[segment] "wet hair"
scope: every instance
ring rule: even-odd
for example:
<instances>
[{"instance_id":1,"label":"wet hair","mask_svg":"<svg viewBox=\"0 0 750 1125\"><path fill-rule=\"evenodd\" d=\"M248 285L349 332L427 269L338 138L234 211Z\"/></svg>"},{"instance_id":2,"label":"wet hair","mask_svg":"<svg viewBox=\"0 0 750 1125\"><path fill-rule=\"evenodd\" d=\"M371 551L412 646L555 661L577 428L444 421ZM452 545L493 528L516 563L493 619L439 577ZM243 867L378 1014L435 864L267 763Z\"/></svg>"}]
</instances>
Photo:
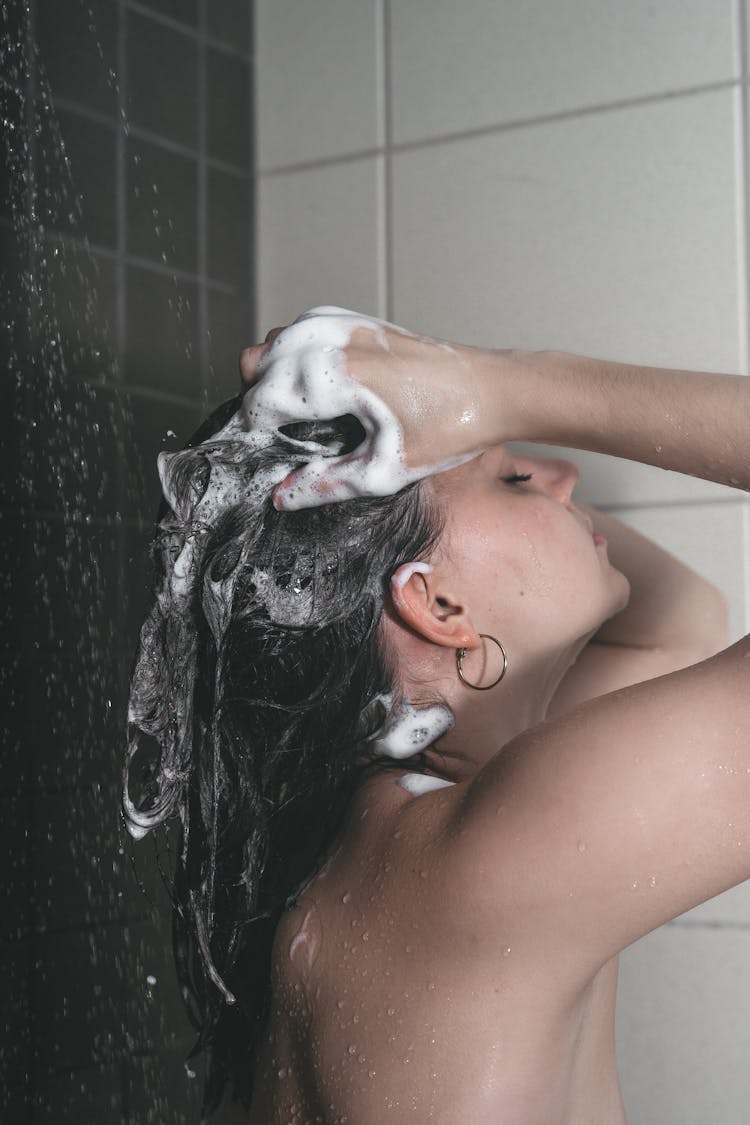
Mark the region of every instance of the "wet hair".
<instances>
[{"instance_id":1,"label":"wet hair","mask_svg":"<svg viewBox=\"0 0 750 1125\"><path fill-rule=\"evenodd\" d=\"M364 767L376 757L372 742L385 721L384 695L399 699L396 663L384 646L380 621L392 574L401 563L427 557L442 534L441 515L420 481L392 496L356 499L295 512L275 511L269 493L255 497L252 484L283 465L308 460L298 439L314 439L344 453L356 447L365 432L350 415L329 426L286 427L279 440L256 451L234 440L207 442L240 405L235 399L214 413L170 466L169 504L163 504L153 545L156 601L142 629L131 684L124 790L125 820L135 837L176 818L180 825L172 892L174 949L180 986L198 1036L192 1055L208 1052L204 1114L218 1106L227 1083L246 1105L250 1103L255 1060L269 1011L271 949L277 921L325 857ZM208 518L196 516L213 474L233 479L232 499Z\"/></svg>"}]
</instances>

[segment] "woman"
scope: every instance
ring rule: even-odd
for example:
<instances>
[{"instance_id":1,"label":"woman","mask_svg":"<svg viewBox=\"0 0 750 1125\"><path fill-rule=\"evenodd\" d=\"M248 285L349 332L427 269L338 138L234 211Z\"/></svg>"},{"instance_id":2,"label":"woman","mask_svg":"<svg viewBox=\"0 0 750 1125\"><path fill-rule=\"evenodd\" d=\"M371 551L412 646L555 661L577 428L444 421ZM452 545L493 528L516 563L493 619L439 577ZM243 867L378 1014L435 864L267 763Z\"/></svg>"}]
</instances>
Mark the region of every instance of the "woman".
<instances>
[{"instance_id":1,"label":"woman","mask_svg":"<svg viewBox=\"0 0 750 1125\"><path fill-rule=\"evenodd\" d=\"M503 444L515 438L601 451L749 488L750 383L741 378L636 367L550 352L493 351L446 344L336 310L313 310L240 357L246 404L217 435L160 466L170 509L162 523L166 568L133 680L131 762L136 762L141 731L156 737L160 756L125 813L138 834L177 811L183 824L176 883L178 959L213 1066L207 1104L217 1101L226 1078L244 1105L237 1118L251 1123L425 1121L616 1125L624 1120L614 1057L613 1024L617 953L674 916L750 876L750 638L725 650L725 604L710 585L614 519L573 504L577 472L572 463L512 455ZM326 379L335 418L323 423Z\"/></svg>"}]
</instances>

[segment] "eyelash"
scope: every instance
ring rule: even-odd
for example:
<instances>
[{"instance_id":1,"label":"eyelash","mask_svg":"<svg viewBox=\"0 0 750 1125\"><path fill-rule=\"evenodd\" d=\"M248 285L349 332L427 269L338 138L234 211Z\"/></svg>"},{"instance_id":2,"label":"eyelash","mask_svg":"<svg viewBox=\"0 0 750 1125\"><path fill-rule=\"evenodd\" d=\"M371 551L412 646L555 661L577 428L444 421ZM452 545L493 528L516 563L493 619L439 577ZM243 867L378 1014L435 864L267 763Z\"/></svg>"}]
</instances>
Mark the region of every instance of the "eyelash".
<instances>
[{"instance_id":1,"label":"eyelash","mask_svg":"<svg viewBox=\"0 0 750 1125\"><path fill-rule=\"evenodd\" d=\"M524 474L519 474L515 473L508 477L503 478L505 483L513 484L526 482L532 479L533 475L532 473Z\"/></svg>"}]
</instances>

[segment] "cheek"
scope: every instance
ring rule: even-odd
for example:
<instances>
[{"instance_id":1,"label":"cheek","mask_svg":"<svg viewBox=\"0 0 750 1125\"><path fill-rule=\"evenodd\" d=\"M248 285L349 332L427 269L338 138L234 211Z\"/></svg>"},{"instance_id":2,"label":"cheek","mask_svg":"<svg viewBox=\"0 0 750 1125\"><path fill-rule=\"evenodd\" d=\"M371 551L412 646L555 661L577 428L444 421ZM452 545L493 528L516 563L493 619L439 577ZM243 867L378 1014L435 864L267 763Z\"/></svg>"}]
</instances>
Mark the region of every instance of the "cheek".
<instances>
[{"instance_id":1,"label":"cheek","mask_svg":"<svg viewBox=\"0 0 750 1125\"><path fill-rule=\"evenodd\" d=\"M541 506L527 505L514 523L510 542L506 539L510 568L526 593L548 597L553 595L557 596L567 585L570 573L576 570L576 545L554 517L558 514L548 512Z\"/></svg>"},{"instance_id":2,"label":"cheek","mask_svg":"<svg viewBox=\"0 0 750 1125\"><path fill-rule=\"evenodd\" d=\"M518 549L517 554L518 577L525 580L528 591L553 600L562 610L580 604L582 593L589 599L602 586L604 567L592 539L583 528L569 522L568 514L555 509L551 512L540 508L533 511L519 524L517 535Z\"/></svg>"}]
</instances>

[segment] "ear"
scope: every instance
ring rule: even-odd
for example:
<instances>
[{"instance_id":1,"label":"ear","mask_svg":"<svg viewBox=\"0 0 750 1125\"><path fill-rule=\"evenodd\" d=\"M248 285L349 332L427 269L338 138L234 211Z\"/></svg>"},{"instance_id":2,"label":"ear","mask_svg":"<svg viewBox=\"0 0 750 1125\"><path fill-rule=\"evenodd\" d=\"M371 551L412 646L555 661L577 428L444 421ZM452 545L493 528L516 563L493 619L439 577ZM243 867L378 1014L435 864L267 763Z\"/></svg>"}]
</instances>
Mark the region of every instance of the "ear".
<instances>
[{"instance_id":1,"label":"ear","mask_svg":"<svg viewBox=\"0 0 750 1125\"><path fill-rule=\"evenodd\" d=\"M391 576L391 597L397 616L416 633L432 643L447 647L472 649L480 647L481 640L472 623L466 605L426 563L405 563Z\"/></svg>"}]
</instances>

